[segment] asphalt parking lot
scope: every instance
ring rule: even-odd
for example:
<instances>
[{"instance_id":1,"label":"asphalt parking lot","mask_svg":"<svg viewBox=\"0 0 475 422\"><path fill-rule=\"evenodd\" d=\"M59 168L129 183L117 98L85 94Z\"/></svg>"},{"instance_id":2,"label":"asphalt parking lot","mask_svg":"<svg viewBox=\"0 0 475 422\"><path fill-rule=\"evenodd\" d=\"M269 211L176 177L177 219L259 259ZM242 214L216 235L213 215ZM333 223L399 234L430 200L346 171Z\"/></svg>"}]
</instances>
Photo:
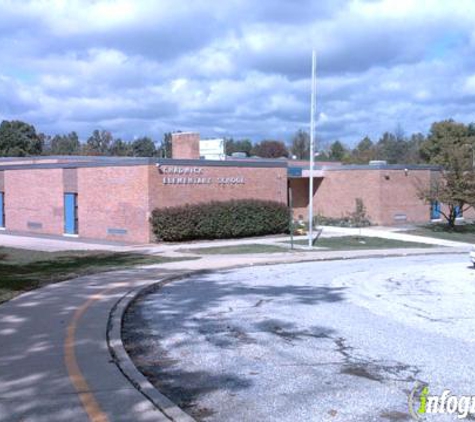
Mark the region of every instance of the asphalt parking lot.
<instances>
[{"instance_id":1,"label":"asphalt parking lot","mask_svg":"<svg viewBox=\"0 0 475 422\"><path fill-rule=\"evenodd\" d=\"M475 395L475 274L465 255L437 255L398 258L368 259L253 267L198 276L172 283L137 301L124 318L124 341L136 364L161 391L198 420L215 421L410 421L407 397L417 381L427 383L434 394L449 388L454 394ZM455 420L454 416L430 415L431 420Z\"/></svg>"}]
</instances>

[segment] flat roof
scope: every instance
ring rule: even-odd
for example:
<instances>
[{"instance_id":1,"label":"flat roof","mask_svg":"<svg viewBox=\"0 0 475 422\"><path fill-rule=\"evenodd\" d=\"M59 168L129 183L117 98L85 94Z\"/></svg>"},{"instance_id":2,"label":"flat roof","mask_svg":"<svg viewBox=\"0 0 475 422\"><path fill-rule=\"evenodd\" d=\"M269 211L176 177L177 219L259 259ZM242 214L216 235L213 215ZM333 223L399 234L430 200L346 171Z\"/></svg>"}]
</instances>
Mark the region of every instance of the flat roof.
<instances>
[{"instance_id":1,"label":"flat roof","mask_svg":"<svg viewBox=\"0 0 475 422\"><path fill-rule=\"evenodd\" d=\"M30 156L28 157L0 157L0 170L37 169L72 168L91 167L157 165L155 164L165 165L211 167L240 167L263 168L288 168L289 177L301 177L302 172L309 172L309 166L304 163L295 163L289 160L277 159L236 159L228 157L224 160L188 159L155 158L141 157L82 156ZM419 165L413 164L366 164L362 165L332 164L319 165L317 162L314 166L314 170L319 172L324 171L380 170L441 170L441 166L423 164Z\"/></svg>"},{"instance_id":2,"label":"flat roof","mask_svg":"<svg viewBox=\"0 0 475 422\"><path fill-rule=\"evenodd\" d=\"M434 165L407 165L395 164L393 165L383 164L373 165L316 165L313 167L314 177L324 177L326 172L356 171L402 171L406 170L411 171L440 171L443 167ZM292 166L289 162L288 173L288 178L308 178L310 170L309 166Z\"/></svg>"},{"instance_id":3,"label":"flat roof","mask_svg":"<svg viewBox=\"0 0 475 422\"><path fill-rule=\"evenodd\" d=\"M314 166L314 169L320 170L331 171L354 170L439 170L443 167L435 165L420 164L382 164L348 165L334 165Z\"/></svg>"},{"instance_id":4,"label":"flat roof","mask_svg":"<svg viewBox=\"0 0 475 422\"><path fill-rule=\"evenodd\" d=\"M69 168L100 167L135 166L146 165L167 165L205 167L240 167L263 168L286 168L288 163L281 160L275 160L265 159L249 161L230 160L180 159L133 157L88 156L46 156L38 157L8 157L0 158L0 170L46 169Z\"/></svg>"}]
</instances>

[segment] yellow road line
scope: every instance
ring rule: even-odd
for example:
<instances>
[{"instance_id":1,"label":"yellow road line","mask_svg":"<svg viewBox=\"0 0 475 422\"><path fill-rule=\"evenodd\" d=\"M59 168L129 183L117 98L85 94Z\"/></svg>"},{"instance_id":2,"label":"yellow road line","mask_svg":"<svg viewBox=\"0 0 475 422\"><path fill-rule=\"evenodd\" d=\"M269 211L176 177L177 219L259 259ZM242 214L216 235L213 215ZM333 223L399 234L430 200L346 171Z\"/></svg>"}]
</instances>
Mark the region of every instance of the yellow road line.
<instances>
[{"instance_id":1,"label":"yellow road line","mask_svg":"<svg viewBox=\"0 0 475 422\"><path fill-rule=\"evenodd\" d=\"M65 362L70 379L88 416L92 422L109 422L108 416L104 413L90 389L88 384L81 372L76 358L75 347L75 336L78 323L80 319L89 307L96 301L100 299L105 295L118 287L110 287L92 296L80 307L76 311L67 329L67 334L64 346L65 358Z\"/></svg>"}]
</instances>

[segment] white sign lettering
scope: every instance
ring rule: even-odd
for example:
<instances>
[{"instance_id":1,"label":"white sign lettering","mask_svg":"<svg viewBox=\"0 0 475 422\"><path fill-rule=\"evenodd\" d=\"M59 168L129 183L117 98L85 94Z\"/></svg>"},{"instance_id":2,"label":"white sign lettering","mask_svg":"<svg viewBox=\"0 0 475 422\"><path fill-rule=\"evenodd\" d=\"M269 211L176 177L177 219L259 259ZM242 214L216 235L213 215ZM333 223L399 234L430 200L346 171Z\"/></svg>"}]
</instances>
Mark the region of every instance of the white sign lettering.
<instances>
[{"instance_id":1,"label":"white sign lettering","mask_svg":"<svg viewBox=\"0 0 475 422\"><path fill-rule=\"evenodd\" d=\"M191 174L198 175L196 174L201 174L203 173L203 169L198 167L182 167L174 166L172 167L164 167L163 169L163 173L168 174L187 174L185 175Z\"/></svg>"},{"instance_id":2,"label":"white sign lettering","mask_svg":"<svg viewBox=\"0 0 475 422\"><path fill-rule=\"evenodd\" d=\"M220 185L240 185L245 184L245 180L243 176L227 177L219 177L215 178L209 177L205 177L203 168L199 167L191 167L169 166L165 167L159 166L159 172L165 175L162 179L163 185L208 185L216 183Z\"/></svg>"}]
</instances>

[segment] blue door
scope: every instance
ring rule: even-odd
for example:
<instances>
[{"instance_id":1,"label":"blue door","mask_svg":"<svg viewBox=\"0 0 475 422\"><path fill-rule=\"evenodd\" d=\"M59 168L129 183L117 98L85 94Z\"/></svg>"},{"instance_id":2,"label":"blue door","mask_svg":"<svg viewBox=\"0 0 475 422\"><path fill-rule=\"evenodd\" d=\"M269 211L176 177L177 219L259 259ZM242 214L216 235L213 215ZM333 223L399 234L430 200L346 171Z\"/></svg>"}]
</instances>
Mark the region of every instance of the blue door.
<instances>
[{"instance_id":1,"label":"blue door","mask_svg":"<svg viewBox=\"0 0 475 422\"><path fill-rule=\"evenodd\" d=\"M431 204L431 219L434 220L440 219L440 203L437 201L433 201Z\"/></svg>"},{"instance_id":2,"label":"blue door","mask_svg":"<svg viewBox=\"0 0 475 422\"><path fill-rule=\"evenodd\" d=\"M65 193L64 196L64 234L78 234L77 208L77 194L73 193Z\"/></svg>"},{"instance_id":3,"label":"blue door","mask_svg":"<svg viewBox=\"0 0 475 422\"><path fill-rule=\"evenodd\" d=\"M5 220L4 203L4 193L2 192L0 192L0 227L5 227Z\"/></svg>"}]
</instances>

